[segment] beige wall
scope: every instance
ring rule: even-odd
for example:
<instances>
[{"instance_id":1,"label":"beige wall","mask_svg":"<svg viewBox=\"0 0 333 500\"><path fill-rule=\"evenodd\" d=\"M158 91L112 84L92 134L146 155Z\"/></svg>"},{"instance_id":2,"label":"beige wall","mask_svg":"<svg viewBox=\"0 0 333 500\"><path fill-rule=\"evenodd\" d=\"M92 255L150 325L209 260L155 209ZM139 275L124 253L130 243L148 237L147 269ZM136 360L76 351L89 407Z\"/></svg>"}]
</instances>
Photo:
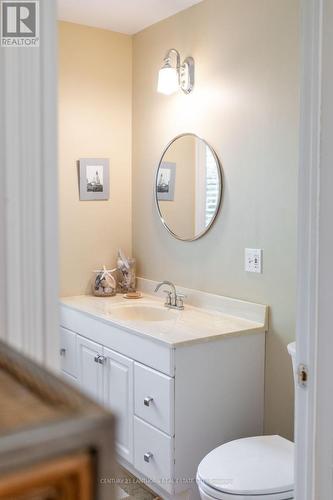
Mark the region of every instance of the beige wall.
<instances>
[{"instance_id":1,"label":"beige wall","mask_svg":"<svg viewBox=\"0 0 333 500\"><path fill-rule=\"evenodd\" d=\"M131 159L132 81L132 37L107 31L64 22L59 22L59 121L60 215L61 295L69 295L85 293L89 291L91 271L105 264L109 266L114 265L118 246L122 247L126 252L131 253ZM105 157L110 159L110 201L79 201L77 168L76 163L80 157Z\"/></svg>"},{"instance_id":2,"label":"beige wall","mask_svg":"<svg viewBox=\"0 0 333 500\"><path fill-rule=\"evenodd\" d=\"M299 102L299 0L206 0L201 3L145 30L134 37L133 52L133 238L134 252L139 264L139 275L156 280L170 279L178 284L220 294L269 304L271 308L270 329L267 339L265 431L292 437L293 392L291 363L285 345L295 337L295 272L298 124ZM179 242L170 236L159 221L153 201L153 187L155 171L162 150L172 137L182 132L194 132L206 139L217 151L224 169L224 195L221 213L214 227L204 238L192 243ZM196 86L193 94L186 96L181 93L167 97L156 92L157 76L165 51L172 47L178 48L183 56L193 55L196 65ZM244 247L262 248L264 252L264 273L260 275L244 273Z\"/></svg>"},{"instance_id":3,"label":"beige wall","mask_svg":"<svg viewBox=\"0 0 333 500\"><path fill-rule=\"evenodd\" d=\"M104 264L113 265L119 245L131 254L131 129L133 116L133 252L138 260L140 276L158 280L170 279L181 285L271 305L270 330L267 338L265 432L292 436L293 393L291 365L285 345L294 338L295 306L296 186L298 133L298 92L299 52L298 0L206 0L201 3L145 30L133 38L133 115L132 110L132 37L107 31L61 22L59 37L59 115L61 295L69 295L89 292L90 271ZM205 138L218 152L224 171L224 195L221 214L211 231L202 239L192 243L185 243L172 239L158 220L153 198L154 177L160 154L170 139L183 132L193 132ZM196 62L196 86L193 94L186 96L181 93L167 97L156 93L157 75L166 49L176 46L183 56L192 55ZM80 157L110 157L110 201L79 202L76 161ZM244 247L264 248L264 275L244 273Z\"/></svg>"}]
</instances>

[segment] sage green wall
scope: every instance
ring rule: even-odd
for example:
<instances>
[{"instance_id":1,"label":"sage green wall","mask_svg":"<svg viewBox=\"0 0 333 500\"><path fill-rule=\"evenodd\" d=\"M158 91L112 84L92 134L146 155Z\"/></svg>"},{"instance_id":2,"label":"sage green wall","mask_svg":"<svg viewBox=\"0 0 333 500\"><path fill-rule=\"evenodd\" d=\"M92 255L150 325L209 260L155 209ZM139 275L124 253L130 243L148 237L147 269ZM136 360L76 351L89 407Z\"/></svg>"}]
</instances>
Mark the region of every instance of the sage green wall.
<instances>
[{"instance_id":1,"label":"sage green wall","mask_svg":"<svg viewBox=\"0 0 333 500\"><path fill-rule=\"evenodd\" d=\"M139 267L138 275L155 280L169 279L180 285L229 296L267 304L271 307L269 332L267 336L266 363L265 431L292 437L293 407L293 384L291 364L285 345L295 338L295 285L296 229L299 93L299 0L207 0L143 31L133 38L133 246ZM224 173L224 195L221 213L214 227L204 238L192 243L178 242L168 234L158 219L153 199L154 174L162 150L172 137L184 132L193 132L203 137L215 148L222 162ZM196 84L194 92L187 96L181 93L167 97L156 92L158 71L166 50L175 46L183 56L193 55L196 65ZM260 275L244 273L244 247L262 248L264 252L264 273Z\"/></svg>"}]
</instances>

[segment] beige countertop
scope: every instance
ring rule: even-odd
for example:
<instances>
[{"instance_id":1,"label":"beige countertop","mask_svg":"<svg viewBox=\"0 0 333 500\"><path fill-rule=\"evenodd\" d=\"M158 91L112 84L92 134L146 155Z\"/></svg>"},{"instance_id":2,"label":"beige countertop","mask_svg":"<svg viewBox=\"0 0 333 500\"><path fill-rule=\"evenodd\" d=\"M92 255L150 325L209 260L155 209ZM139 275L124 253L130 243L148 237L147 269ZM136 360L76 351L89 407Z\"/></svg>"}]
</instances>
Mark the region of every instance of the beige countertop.
<instances>
[{"instance_id":1,"label":"beige countertop","mask_svg":"<svg viewBox=\"0 0 333 500\"><path fill-rule=\"evenodd\" d=\"M86 295L61 298L61 304L72 309L76 310L124 329L138 335L151 338L153 340L166 344L171 347L194 343L205 342L227 337L231 335L240 335L267 330L267 307L247 302L221 297L227 304L231 304L230 310L235 311L233 300L237 306L237 316L233 314L228 314L228 307L225 307L226 311L200 308L186 303L183 311L169 310L164 307L162 297L154 296L145 293L141 299L128 300L121 295L105 298ZM153 308L164 311L166 319L162 321L150 321L121 319L116 315L119 310L119 306ZM256 320L248 319L252 309L256 312Z\"/></svg>"}]
</instances>

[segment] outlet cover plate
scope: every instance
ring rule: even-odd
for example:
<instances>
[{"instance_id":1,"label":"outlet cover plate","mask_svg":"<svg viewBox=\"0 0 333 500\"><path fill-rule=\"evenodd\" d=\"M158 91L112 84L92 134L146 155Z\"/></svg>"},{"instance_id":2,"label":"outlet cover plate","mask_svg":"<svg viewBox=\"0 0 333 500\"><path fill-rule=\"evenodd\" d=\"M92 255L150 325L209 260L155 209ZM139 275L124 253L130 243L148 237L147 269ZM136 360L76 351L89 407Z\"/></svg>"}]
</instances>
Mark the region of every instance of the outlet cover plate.
<instances>
[{"instance_id":1,"label":"outlet cover plate","mask_svg":"<svg viewBox=\"0 0 333 500\"><path fill-rule=\"evenodd\" d=\"M262 267L263 253L262 249L258 249L246 248L245 251L245 271L247 272L258 273L262 273Z\"/></svg>"}]
</instances>

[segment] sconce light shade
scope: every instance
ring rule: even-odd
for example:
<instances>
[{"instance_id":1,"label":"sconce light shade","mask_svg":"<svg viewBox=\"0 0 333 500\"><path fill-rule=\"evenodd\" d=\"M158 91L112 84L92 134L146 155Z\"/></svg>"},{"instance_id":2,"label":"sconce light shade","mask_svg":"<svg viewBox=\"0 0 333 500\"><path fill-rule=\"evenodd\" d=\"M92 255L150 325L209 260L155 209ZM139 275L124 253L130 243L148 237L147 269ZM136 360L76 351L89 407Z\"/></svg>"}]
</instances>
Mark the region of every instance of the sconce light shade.
<instances>
[{"instance_id":1,"label":"sconce light shade","mask_svg":"<svg viewBox=\"0 0 333 500\"><path fill-rule=\"evenodd\" d=\"M189 94L193 90L194 84L194 61L192 57L187 57L182 64L178 50L174 49L169 49L164 59L164 64L159 72L157 91L162 94L169 95L181 89L185 94ZM171 64L171 56L176 55L176 65L174 68Z\"/></svg>"},{"instance_id":2,"label":"sconce light shade","mask_svg":"<svg viewBox=\"0 0 333 500\"><path fill-rule=\"evenodd\" d=\"M157 92L167 95L171 95L177 91L179 87L179 80L178 73L176 69L171 67L167 62L159 71Z\"/></svg>"}]
</instances>

